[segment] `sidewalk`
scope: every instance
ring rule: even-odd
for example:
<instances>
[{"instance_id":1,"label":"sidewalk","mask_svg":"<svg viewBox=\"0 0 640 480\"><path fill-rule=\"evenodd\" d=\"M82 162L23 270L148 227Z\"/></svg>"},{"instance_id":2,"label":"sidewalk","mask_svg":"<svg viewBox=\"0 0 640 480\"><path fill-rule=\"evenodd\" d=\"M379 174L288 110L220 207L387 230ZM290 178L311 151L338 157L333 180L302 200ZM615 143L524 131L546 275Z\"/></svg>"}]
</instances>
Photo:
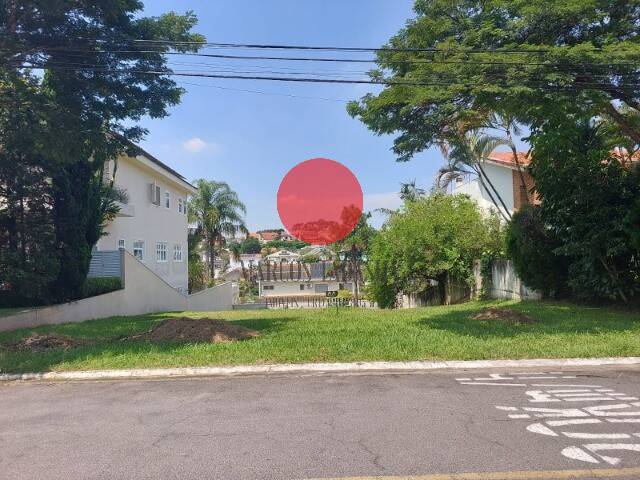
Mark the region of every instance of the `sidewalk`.
<instances>
[{"instance_id":1,"label":"sidewalk","mask_svg":"<svg viewBox=\"0 0 640 480\"><path fill-rule=\"evenodd\" d=\"M621 357L617 358L534 359L514 360L441 361L377 362L284 364L170 368L150 369L137 369L49 372L44 372L17 374L0 374L0 381L52 381L139 379L197 377L282 374L305 374L375 372L412 372L442 370L486 369L495 368L568 367L617 365L621 366L640 365L640 357Z\"/></svg>"}]
</instances>

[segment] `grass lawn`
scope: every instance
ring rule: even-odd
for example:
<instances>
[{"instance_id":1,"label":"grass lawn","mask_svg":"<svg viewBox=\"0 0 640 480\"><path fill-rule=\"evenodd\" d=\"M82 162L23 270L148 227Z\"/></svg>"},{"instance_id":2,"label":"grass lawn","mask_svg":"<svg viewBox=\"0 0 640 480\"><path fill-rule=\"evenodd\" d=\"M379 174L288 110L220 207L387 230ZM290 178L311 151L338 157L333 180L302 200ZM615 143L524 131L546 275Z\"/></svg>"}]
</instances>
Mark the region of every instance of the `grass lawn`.
<instances>
[{"instance_id":1,"label":"grass lawn","mask_svg":"<svg viewBox=\"0 0 640 480\"><path fill-rule=\"evenodd\" d=\"M157 322L176 315L170 313L108 319L0 333L0 344L19 340L34 332L56 332L64 335L94 340L92 345L36 353L0 348L0 372L51 371L88 369L166 367L299 362L329 362L379 360L536 358L553 357L640 356L640 312L552 303L491 301L468 303L464 305L403 310L269 310L202 313L185 313L186 316L220 318L260 331L260 337L247 341L223 344L154 344L143 341L120 341L117 337L147 331ZM537 323L513 325L498 321L480 321L469 318L484 307L497 305L516 309L536 319Z\"/></svg>"}]
</instances>

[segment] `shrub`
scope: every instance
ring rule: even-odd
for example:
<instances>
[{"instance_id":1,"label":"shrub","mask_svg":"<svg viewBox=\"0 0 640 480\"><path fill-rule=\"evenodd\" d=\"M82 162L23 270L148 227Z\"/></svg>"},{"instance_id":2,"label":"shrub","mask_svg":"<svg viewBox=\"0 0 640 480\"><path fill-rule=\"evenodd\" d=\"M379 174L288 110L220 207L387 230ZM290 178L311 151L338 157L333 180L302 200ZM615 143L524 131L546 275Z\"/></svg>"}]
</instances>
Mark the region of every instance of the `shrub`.
<instances>
[{"instance_id":1,"label":"shrub","mask_svg":"<svg viewBox=\"0 0 640 480\"><path fill-rule=\"evenodd\" d=\"M506 247L508 256L512 259L516 271L522 280L527 286L538 290L546 296L558 297L566 294L566 287L568 267L568 258L553 253L561 244L545 226L541 218L539 208L527 206L514 214L510 223L507 228Z\"/></svg>"},{"instance_id":2,"label":"shrub","mask_svg":"<svg viewBox=\"0 0 640 480\"><path fill-rule=\"evenodd\" d=\"M118 277L97 277L95 278L87 278L84 287L84 298L96 296L108 293L123 288L121 279Z\"/></svg>"},{"instance_id":3,"label":"shrub","mask_svg":"<svg viewBox=\"0 0 640 480\"><path fill-rule=\"evenodd\" d=\"M456 280L471 283L473 279L472 261L486 253L497 252L502 249L499 223L493 217L485 218L475 202L465 196L438 194L407 203L398 213L394 213L372 243L367 269L371 294L381 308L394 308L399 293L422 293L430 288L434 279L441 284L446 281Z\"/></svg>"}]
</instances>

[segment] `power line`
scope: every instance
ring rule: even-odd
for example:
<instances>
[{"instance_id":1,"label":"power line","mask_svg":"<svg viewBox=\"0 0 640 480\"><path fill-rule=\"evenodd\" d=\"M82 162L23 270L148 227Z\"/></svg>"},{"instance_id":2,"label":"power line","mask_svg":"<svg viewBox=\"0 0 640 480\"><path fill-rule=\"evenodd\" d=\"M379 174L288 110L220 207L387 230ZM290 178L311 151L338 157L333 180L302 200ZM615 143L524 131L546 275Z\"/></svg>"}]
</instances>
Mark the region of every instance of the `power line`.
<instances>
[{"instance_id":1,"label":"power line","mask_svg":"<svg viewBox=\"0 0 640 480\"><path fill-rule=\"evenodd\" d=\"M210 85L187 82L180 80L179 82L182 84L193 86L213 88L224 90L258 94L264 95L281 96L299 99L319 100L336 102L343 103L350 101L349 99L342 99L323 97L305 96L301 96L292 94L272 92L268 92L256 90L240 89L215 85Z\"/></svg>"},{"instance_id":2,"label":"power line","mask_svg":"<svg viewBox=\"0 0 640 480\"><path fill-rule=\"evenodd\" d=\"M552 50L549 48L542 49L538 48L526 49L470 49L466 50L462 49L440 48L428 47L430 48L410 48L388 47L370 48L364 47L342 47L320 46L287 45L277 44L250 44L182 41L154 40L137 39L132 41L135 43L150 44L187 46L190 45L195 46L217 48L261 49L282 50L301 50L324 51L357 52L405 52L409 53L424 52L445 53L448 51L457 51L463 53L497 53L501 54L524 53L547 53Z\"/></svg>"},{"instance_id":3,"label":"power line","mask_svg":"<svg viewBox=\"0 0 640 480\"><path fill-rule=\"evenodd\" d=\"M124 49L114 50L98 50L78 49L62 47L49 47L45 50L63 52L95 54L123 53L140 54L153 54L187 56L194 56L198 57L241 60L293 61L314 62L359 63L378 63L378 59L344 58L264 56L260 55L236 55L183 52L170 52L159 50L128 50ZM537 61L539 62L525 61L504 62L506 61L463 60L419 59L412 58L410 59L385 59L384 63L395 64L450 64L491 65L529 66L580 67L639 67L640 63L621 62L613 63L571 62L565 63ZM431 53L451 53L442 49ZM465 54L470 52L461 51L456 53ZM496 53L492 52L474 52L477 53Z\"/></svg>"},{"instance_id":4,"label":"power line","mask_svg":"<svg viewBox=\"0 0 640 480\"><path fill-rule=\"evenodd\" d=\"M47 66L36 66L22 65L15 68L46 70L46 69L76 71L81 70L99 73L107 73L135 75L150 75L228 79L291 82L344 84L364 84L386 86L463 86L469 88L477 87L478 85L459 83L456 79L444 82L435 82L384 80L338 79L318 78L299 78L268 76L226 75L198 72L185 72L142 70L117 70L105 68L85 67ZM640 88L640 83L617 86L602 85L598 83L578 81L574 81L571 85L525 84L526 87L565 90L582 90L596 87L603 90L618 91L628 88ZM501 85L506 87L510 85Z\"/></svg>"}]
</instances>

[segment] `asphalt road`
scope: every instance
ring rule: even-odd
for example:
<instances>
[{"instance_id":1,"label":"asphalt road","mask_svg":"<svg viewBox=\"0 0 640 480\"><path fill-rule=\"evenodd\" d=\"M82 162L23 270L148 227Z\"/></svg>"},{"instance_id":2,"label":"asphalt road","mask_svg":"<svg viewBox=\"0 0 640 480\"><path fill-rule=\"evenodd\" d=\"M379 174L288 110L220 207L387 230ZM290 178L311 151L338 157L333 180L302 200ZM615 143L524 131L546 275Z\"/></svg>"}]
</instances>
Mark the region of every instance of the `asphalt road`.
<instances>
[{"instance_id":1,"label":"asphalt road","mask_svg":"<svg viewBox=\"0 0 640 480\"><path fill-rule=\"evenodd\" d=\"M552 372L503 370L386 374L266 376L138 381L58 383L12 383L0 385L0 478L5 479L268 479L290 479L405 476L428 479L640 478L640 385L640 368L588 368ZM453 473L458 476L434 476Z\"/></svg>"}]
</instances>

